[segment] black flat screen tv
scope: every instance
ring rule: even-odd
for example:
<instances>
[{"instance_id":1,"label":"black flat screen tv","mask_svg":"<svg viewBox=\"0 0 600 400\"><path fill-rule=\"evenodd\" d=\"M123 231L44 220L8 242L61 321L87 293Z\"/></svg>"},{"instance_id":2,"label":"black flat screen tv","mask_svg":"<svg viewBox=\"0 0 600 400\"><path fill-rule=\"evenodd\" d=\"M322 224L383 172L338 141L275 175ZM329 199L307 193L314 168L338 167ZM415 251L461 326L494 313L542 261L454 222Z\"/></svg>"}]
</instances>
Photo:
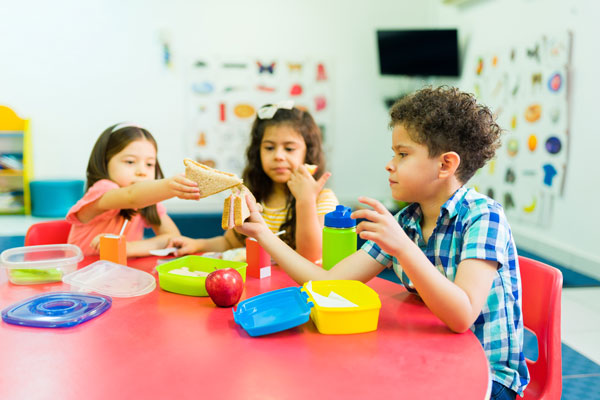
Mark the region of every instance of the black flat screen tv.
<instances>
[{"instance_id":1,"label":"black flat screen tv","mask_svg":"<svg viewBox=\"0 0 600 400\"><path fill-rule=\"evenodd\" d=\"M410 30L377 30L380 71L381 75L435 76L442 76L459 77L458 33L456 29L412 29Z\"/></svg>"}]
</instances>

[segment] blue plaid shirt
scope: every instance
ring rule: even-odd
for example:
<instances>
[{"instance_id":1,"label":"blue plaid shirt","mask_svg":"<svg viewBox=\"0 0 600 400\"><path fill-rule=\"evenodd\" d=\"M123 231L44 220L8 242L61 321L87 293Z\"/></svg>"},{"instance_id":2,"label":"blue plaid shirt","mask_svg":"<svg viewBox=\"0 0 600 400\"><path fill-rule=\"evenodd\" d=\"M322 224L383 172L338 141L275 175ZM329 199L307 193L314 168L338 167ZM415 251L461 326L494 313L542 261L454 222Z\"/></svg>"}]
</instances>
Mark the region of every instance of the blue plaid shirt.
<instances>
[{"instance_id":1,"label":"blue plaid shirt","mask_svg":"<svg viewBox=\"0 0 600 400\"><path fill-rule=\"evenodd\" d=\"M422 214L420 206L416 203L411 204L396 215L397 220L411 240L415 242L439 271L450 280L454 281L460 262L466 259L478 259L498 262L498 271L483 309L471 328L481 343L491 366L492 379L521 394L529 381L529 375L522 349L523 345L523 323L521 305L521 285L517 254L510 227L500 204L472 189L462 187L442 206L433 234L426 245L424 241L420 225ZM415 293L414 287L395 258L385 253L373 241L368 241L361 248L387 268L392 267L406 288Z\"/></svg>"}]
</instances>

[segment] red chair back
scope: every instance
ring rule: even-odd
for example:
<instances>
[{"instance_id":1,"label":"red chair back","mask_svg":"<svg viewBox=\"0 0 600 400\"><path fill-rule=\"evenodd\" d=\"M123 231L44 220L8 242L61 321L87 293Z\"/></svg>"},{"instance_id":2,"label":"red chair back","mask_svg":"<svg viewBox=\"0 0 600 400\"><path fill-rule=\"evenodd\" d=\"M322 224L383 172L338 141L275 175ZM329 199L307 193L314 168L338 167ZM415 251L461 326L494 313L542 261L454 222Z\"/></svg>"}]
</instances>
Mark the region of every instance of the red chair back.
<instances>
[{"instance_id":1,"label":"red chair back","mask_svg":"<svg viewBox=\"0 0 600 400\"><path fill-rule=\"evenodd\" d=\"M68 237L71 227L70 223L64 220L59 220L57 221L52 221L37 223L30 226L25 237L25 246L56 244L60 244L67 243Z\"/></svg>"},{"instance_id":2,"label":"red chair back","mask_svg":"<svg viewBox=\"0 0 600 400\"><path fill-rule=\"evenodd\" d=\"M524 393L523 399L560 399L562 390L561 323L561 296L563 279L560 270L538 261L519 256L519 262L522 284L522 303L524 326L537 335L538 349L538 357L537 361L526 360L530 374L531 380Z\"/></svg>"}]
</instances>

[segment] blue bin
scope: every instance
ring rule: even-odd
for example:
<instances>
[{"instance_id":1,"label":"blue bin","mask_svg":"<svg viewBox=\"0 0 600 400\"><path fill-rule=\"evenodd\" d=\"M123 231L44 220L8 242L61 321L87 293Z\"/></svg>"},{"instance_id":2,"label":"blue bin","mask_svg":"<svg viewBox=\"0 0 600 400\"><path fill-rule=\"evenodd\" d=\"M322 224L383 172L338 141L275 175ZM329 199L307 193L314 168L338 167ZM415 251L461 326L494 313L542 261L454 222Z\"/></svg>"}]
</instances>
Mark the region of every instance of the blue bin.
<instances>
[{"instance_id":1,"label":"blue bin","mask_svg":"<svg viewBox=\"0 0 600 400\"><path fill-rule=\"evenodd\" d=\"M84 194L84 180L39 180L30 182L30 187L32 207L32 215L38 217L53 217L64 218L69 210Z\"/></svg>"}]
</instances>

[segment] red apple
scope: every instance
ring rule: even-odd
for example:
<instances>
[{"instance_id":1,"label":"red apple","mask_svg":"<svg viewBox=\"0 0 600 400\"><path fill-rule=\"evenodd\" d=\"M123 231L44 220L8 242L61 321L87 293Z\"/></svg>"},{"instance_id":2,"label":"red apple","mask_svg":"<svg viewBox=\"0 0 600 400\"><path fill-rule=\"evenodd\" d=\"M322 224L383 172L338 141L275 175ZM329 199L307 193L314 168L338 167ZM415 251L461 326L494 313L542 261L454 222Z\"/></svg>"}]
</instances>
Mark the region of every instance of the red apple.
<instances>
[{"instance_id":1,"label":"red apple","mask_svg":"<svg viewBox=\"0 0 600 400\"><path fill-rule=\"evenodd\" d=\"M240 298L244 289L244 282L240 273L236 270L232 268L228 268L224 269L219 269L210 273L206 278L205 285L207 293L216 305L222 307L230 307L236 304Z\"/></svg>"}]
</instances>

